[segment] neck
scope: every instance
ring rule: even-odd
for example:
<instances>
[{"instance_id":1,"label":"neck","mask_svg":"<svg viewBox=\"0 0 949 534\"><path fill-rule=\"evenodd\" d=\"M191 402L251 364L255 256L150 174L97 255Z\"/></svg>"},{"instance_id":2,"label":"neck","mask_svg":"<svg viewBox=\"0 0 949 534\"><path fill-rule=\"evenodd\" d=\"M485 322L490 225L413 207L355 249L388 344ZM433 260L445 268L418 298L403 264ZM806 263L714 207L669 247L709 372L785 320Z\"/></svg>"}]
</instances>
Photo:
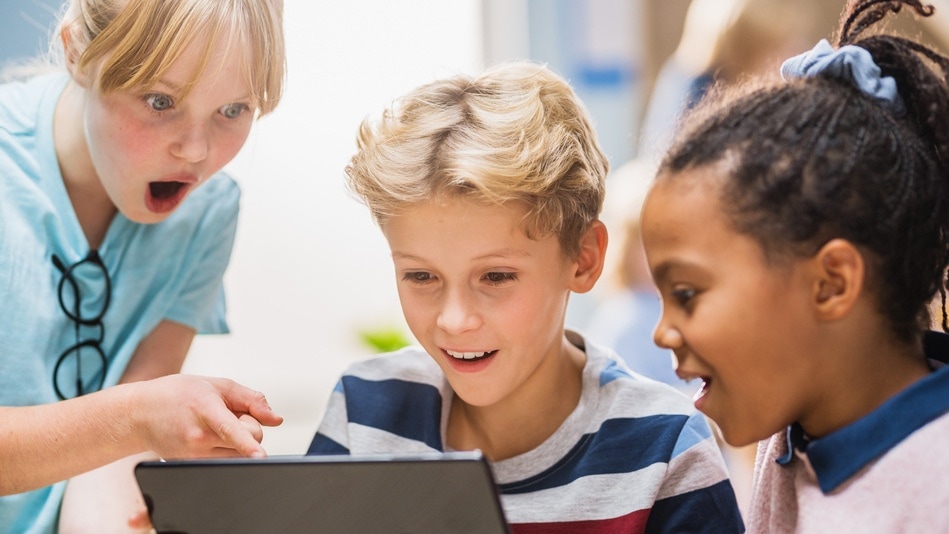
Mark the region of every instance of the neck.
<instances>
[{"instance_id":1,"label":"neck","mask_svg":"<svg viewBox=\"0 0 949 534\"><path fill-rule=\"evenodd\" d=\"M583 368L586 361L585 353L565 340L561 358L556 361L557 368L551 379L539 380L539 387L529 389L520 388L502 401L489 406L474 406L455 395L450 410L447 432L447 442L454 450L468 450L479 449L492 461L504 460L527 452L536 448L554 433L578 405L582 391Z\"/></svg>"},{"instance_id":2,"label":"neck","mask_svg":"<svg viewBox=\"0 0 949 534\"><path fill-rule=\"evenodd\" d=\"M91 248L97 248L101 245L109 225L117 212L117 210L102 185L91 159L84 131L85 90L71 80L64 90L57 104L54 116L54 146L64 185L80 225Z\"/></svg>"},{"instance_id":3,"label":"neck","mask_svg":"<svg viewBox=\"0 0 949 534\"><path fill-rule=\"evenodd\" d=\"M838 377L830 383L820 386L824 393L812 406L810 413L800 419L799 423L808 435L816 438L821 437L852 423L876 409L886 401L930 373L920 343L907 343L895 341L885 336L866 336L866 329L861 338L865 341L854 344L852 340L861 337L851 337L850 347L838 347L838 354L850 354L848 358L838 359L833 365L837 368L824 375ZM877 331L886 331L882 324Z\"/></svg>"}]
</instances>

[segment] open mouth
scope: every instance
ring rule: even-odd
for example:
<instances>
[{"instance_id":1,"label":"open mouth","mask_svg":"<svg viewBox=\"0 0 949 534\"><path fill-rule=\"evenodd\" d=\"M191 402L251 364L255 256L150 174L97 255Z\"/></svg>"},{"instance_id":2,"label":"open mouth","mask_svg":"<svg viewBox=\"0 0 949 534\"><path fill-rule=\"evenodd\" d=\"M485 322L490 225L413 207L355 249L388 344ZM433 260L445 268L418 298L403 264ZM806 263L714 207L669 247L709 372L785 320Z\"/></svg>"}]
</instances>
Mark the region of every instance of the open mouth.
<instances>
[{"instance_id":1,"label":"open mouth","mask_svg":"<svg viewBox=\"0 0 949 534\"><path fill-rule=\"evenodd\" d=\"M155 213L167 213L173 211L185 196L191 185L190 183L181 181L170 180L166 181L157 181L148 183L148 193L146 196L146 204L149 210Z\"/></svg>"},{"instance_id":2,"label":"open mouth","mask_svg":"<svg viewBox=\"0 0 949 534\"><path fill-rule=\"evenodd\" d=\"M712 382L712 378L703 376L698 378L703 382L700 388L694 395L692 400L697 401L702 398L706 395Z\"/></svg>"},{"instance_id":3,"label":"open mouth","mask_svg":"<svg viewBox=\"0 0 949 534\"><path fill-rule=\"evenodd\" d=\"M164 181L162 182L151 182L149 185L150 194L155 198L159 200L166 200L175 197L186 184L182 182L172 181Z\"/></svg>"},{"instance_id":4,"label":"open mouth","mask_svg":"<svg viewBox=\"0 0 949 534\"><path fill-rule=\"evenodd\" d=\"M456 360L461 360L467 362L472 362L485 359L495 354L497 350L485 352L459 352L448 350L444 351L450 356Z\"/></svg>"}]
</instances>

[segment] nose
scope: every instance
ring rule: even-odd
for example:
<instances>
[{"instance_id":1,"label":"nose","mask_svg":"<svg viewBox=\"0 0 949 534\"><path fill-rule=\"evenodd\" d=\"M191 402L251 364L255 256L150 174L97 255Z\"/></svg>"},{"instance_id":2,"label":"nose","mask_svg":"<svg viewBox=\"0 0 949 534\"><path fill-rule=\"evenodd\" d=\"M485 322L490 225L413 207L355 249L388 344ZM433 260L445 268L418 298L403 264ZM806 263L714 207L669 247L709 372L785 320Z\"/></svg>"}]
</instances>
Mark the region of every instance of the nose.
<instances>
[{"instance_id":1,"label":"nose","mask_svg":"<svg viewBox=\"0 0 949 534\"><path fill-rule=\"evenodd\" d=\"M660 318L653 332L653 341L658 347L673 350L675 350L683 345L683 338L680 331L673 326L664 318Z\"/></svg>"},{"instance_id":2,"label":"nose","mask_svg":"<svg viewBox=\"0 0 949 534\"><path fill-rule=\"evenodd\" d=\"M206 126L199 123L194 123L180 129L178 138L172 146L172 152L175 157L182 159L190 163L196 163L205 159L208 154L210 143L210 135Z\"/></svg>"},{"instance_id":3,"label":"nose","mask_svg":"<svg viewBox=\"0 0 949 534\"><path fill-rule=\"evenodd\" d=\"M476 329L481 325L480 314L475 310L474 299L465 289L447 291L436 321L437 326L448 333L457 334Z\"/></svg>"}]
</instances>

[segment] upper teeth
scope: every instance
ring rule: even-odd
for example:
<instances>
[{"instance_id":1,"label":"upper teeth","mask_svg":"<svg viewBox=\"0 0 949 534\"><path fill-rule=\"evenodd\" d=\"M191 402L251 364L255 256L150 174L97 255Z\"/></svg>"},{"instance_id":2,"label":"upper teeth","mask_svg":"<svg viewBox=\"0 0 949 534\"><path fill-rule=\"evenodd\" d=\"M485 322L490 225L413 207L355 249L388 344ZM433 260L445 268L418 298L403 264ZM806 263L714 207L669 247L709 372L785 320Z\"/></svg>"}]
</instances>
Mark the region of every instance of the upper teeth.
<instances>
[{"instance_id":1,"label":"upper teeth","mask_svg":"<svg viewBox=\"0 0 949 534\"><path fill-rule=\"evenodd\" d=\"M487 352L458 352L447 350L447 353L454 358L461 359L473 359L484 356Z\"/></svg>"}]
</instances>

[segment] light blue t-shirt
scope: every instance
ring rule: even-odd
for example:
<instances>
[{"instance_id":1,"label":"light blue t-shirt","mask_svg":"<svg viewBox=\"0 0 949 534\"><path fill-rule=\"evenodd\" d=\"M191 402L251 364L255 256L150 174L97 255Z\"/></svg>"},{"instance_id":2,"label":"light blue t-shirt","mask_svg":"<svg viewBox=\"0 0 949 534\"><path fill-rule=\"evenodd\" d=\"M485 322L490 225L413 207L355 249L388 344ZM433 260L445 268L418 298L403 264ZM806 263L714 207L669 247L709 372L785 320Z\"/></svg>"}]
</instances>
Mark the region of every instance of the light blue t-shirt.
<instances>
[{"instance_id":1,"label":"light blue t-shirt","mask_svg":"<svg viewBox=\"0 0 949 534\"><path fill-rule=\"evenodd\" d=\"M84 259L90 250L65 189L53 145L53 116L55 105L69 77L62 72L19 83L0 85L0 406L22 406L57 402L52 380L55 363L62 352L76 343L75 323L61 309L57 289L63 274L51 262L54 254L68 266ZM164 319L190 326L201 333L227 333L222 278L228 263L236 231L240 191L235 181L220 173L195 190L163 223L147 225L132 222L119 213L113 220L98 251L112 281L111 301L104 317L104 340L101 344L109 363L103 384L107 387L117 384L140 341ZM54 532L65 482L38 490L0 498L0 532ZM103 295L101 271L77 269L74 273L81 288L89 289L80 302L93 303ZM80 340L99 336L97 327L83 326ZM60 369L60 378L76 375L74 361Z\"/></svg>"}]
</instances>

